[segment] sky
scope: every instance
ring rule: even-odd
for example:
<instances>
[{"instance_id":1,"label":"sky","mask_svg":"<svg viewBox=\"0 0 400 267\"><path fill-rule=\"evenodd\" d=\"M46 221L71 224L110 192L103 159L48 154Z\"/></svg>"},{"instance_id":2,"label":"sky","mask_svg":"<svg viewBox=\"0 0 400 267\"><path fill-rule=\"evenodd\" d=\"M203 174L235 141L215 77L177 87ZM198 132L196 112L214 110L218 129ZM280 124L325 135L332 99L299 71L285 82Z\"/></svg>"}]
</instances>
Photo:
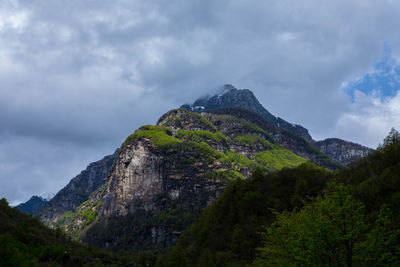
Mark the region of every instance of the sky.
<instances>
[{"instance_id":1,"label":"sky","mask_svg":"<svg viewBox=\"0 0 400 267\"><path fill-rule=\"evenodd\" d=\"M101 0L1 0L0 5L0 197L5 197L13 205L27 200L33 195L48 196L57 192L90 163L114 152L129 134L142 124L154 124L162 114L185 103L191 103L200 96L211 94L224 84L229 83L239 88L250 88L262 104L273 114L307 128L314 139L319 140L329 137L337 137L375 148L393 127L400 129L400 10L400 1L380 0L299 0L236 0L171 0L167 1Z\"/></svg>"}]
</instances>

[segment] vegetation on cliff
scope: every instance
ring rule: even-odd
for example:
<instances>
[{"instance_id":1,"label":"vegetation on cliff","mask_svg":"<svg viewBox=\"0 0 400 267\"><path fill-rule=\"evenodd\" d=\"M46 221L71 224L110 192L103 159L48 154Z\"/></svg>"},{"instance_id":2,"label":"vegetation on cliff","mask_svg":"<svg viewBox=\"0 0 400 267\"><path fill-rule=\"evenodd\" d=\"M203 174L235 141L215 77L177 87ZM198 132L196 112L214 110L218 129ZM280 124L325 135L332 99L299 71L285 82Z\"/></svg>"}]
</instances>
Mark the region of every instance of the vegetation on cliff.
<instances>
[{"instance_id":1,"label":"vegetation on cliff","mask_svg":"<svg viewBox=\"0 0 400 267\"><path fill-rule=\"evenodd\" d=\"M199 142L206 140L208 140L216 142L221 144L222 145L226 145L227 141L226 137L219 132L213 132L202 130L196 130L190 131L178 130L177 135L176 133L176 138L181 139L192 141Z\"/></svg>"},{"instance_id":2,"label":"vegetation on cliff","mask_svg":"<svg viewBox=\"0 0 400 267\"><path fill-rule=\"evenodd\" d=\"M285 167L295 167L307 161L305 159L296 155L291 152L276 145L272 145L272 149L263 151L258 153L254 155L256 162L264 166L270 170L277 170L281 169Z\"/></svg>"},{"instance_id":3,"label":"vegetation on cliff","mask_svg":"<svg viewBox=\"0 0 400 267\"><path fill-rule=\"evenodd\" d=\"M132 135L128 136L124 143L120 146L123 147L136 141L140 139L146 139L150 141L155 147L160 148L167 148L170 146L181 142L182 141L171 136L171 131L167 127L159 126L145 125L135 131Z\"/></svg>"}]
</instances>

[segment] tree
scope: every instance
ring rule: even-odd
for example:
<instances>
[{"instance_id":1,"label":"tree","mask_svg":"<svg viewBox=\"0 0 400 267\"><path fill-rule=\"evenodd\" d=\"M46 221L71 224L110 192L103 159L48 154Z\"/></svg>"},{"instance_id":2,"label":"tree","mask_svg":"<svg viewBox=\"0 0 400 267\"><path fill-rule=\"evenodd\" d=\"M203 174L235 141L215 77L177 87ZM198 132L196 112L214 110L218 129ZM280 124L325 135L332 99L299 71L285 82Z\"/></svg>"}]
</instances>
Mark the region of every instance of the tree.
<instances>
[{"instance_id":1,"label":"tree","mask_svg":"<svg viewBox=\"0 0 400 267\"><path fill-rule=\"evenodd\" d=\"M364 266L398 266L400 262L400 249L399 245L400 241L400 232L398 228L393 226L393 213L391 209L388 205L383 205L379 213L375 222L375 226L367 236L366 240L360 244L360 262L362 262Z\"/></svg>"},{"instance_id":2,"label":"tree","mask_svg":"<svg viewBox=\"0 0 400 267\"><path fill-rule=\"evenodd\" d=\"M398 143L400 142L400 133L394 128L392 128L387 137L386 136L383 142L383 148L389 146L393 144Z\"/></svg>"},{"instance_id":3,"label":"tree","mask_svg":"<svg viewBox=\"0 0 400 267\"><path fill-rule=\"evenodd\" d=\"M357 249L368 227L364 219L363 205L355 200L352 196L351 191L351 187L341 184L331 183L328 187L323 196L319 196L312 202L306 205L299 211L276 213L276 221L268 228L263 236L265 241L263 247L259 249L259 256L254 263L255 266L268 266L272 265L285 266L352 266L356 261L358 253Z\"/></svg>"}]
</instances>

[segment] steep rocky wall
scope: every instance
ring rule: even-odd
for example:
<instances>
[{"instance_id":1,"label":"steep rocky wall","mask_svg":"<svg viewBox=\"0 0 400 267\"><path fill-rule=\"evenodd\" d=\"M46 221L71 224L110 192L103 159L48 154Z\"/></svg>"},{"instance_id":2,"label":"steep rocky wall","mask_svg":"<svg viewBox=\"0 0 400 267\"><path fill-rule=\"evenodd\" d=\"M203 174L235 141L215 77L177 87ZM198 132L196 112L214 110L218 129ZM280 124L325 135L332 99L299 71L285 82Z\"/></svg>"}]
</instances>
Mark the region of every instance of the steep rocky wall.
<instances>
[{"instance_id":1,"label":"steep rocky wall","mask_svg":"<svg viewBox=\"0 0 400 267\"><path fill-rule=\"evenodd\" d=\"M347 165L358 160L367 155L373 151L373 149L354 143L343 140L336 138L330 138L325 140L316 142L315 146L324 153L333 159L345 165Z\"/></svg>"},{"instance_id":2,"label":"steep rocky wall","mask_svg":"<svg viewBox=\"0 0 400 267\"><path fill-rule=\"evenodd\" d=\"M154 209L153 198L157 195L162 192L163 182L163 162L164 156L155 154L151 151L146 140L141 140L127 145L121 150L115 166L109 178L110 182L104 207L102 214L107 215L113 214L118 215L125 215L135 212L135 205L141 204L141 208L148 210Z\"/></svg>"}]
</instances>

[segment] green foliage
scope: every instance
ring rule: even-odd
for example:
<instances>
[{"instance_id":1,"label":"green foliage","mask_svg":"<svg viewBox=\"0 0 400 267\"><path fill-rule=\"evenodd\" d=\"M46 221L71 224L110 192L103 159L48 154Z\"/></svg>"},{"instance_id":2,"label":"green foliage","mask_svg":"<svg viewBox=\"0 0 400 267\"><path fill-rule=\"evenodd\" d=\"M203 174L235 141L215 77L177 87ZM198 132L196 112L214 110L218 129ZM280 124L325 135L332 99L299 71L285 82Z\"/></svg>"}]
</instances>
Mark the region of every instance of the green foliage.
<instances>
[{"instance_id":1,"label":"green foliage","mask_svg":"<svg viewBox=\"0 0 400 267\"><path fill-rule=\"evenodd\" d=\"M269 227L264 235L264 247L260 249L260 254L254 265L260 266L350 266L357 263L355 259L359 252L356 247L361 241L364 234L368 227L364 219L364 209L363 205L354 199L351 194L351 188L342 184L331 183L323 196L319 196L312 202L303 207L300 211L276 213L276 221Z\"/></svg>"},{"instance_id":2,"label":"green foliage","mask_svg":"<svg viewBox=\"0 0 400 267\"><path fill-rule=\"evenodd\" d=\"M62 266L105 265L111 265L111 263L120 264L122 263L118 256L112 253L101 250L97 248L88 247L74 241L70 241L59 228L55 230L50 229L45 226L37 219L10 207L5 199L0 199L0 266Z\"/></svg>"},{"instance_id":3,"label":"green foliage","mask_svg":"<svg viewBox=\"0 0 400 267\"><path fill-rule=\"evenodd\" d=\"M127 144L139 139L148 139L155 147L160 149L167 148L178 143L181 143L182 141L178 139L171 136L171 131L166 127L162 126L158 126L144 125L140 129L136 130L134 134L130 135L125 141L121 147L128 145Z\"/></svg>"},{"instance_id":4,"label":"green foliage","mask_svg":"<svg viewBox=\"0 0 400 267\"><path fill-rule=\"evenodd\" d=\"M194 116L199 116L200 118L200 122L203 124L207 125L215 131L217 131L217 128L209 121L204 117L198 114L194 113L196 115Z\"/></svg>"},{"instance_id":5,"label":"green foliage","mask_svg":"<svg viewBox=\"0 0 400 267\"><path fill-rule=\"evenodd\" d=\"M147 267L148 266L155 266L157 262L158 258L155 254L150 251L142 251L135 255L134 258L134 262L139 266Z\"/></svg>"},{"instance_id":6,"label":"green foliage","mask_svg":"<svg viewBox=\"0 0 400 267\"><path fill-rule=\"evenodd\" d=\"M139 131L157 131L165 133L168 135L172 135L172 134L171 130L167 127L163 126L144 125L139 128Z\"/></svg>"},{"instance_id":7,"label":"green foliage","mask_svg":"<svg viewBox=\"0 0 400 267\"><path fill-rule=\"evenodd\" d=\"M74 212L70 211L68 211L64 213L60 218L60 219L57 220L55 224L56 227L59 227L72 220L75 219L75 215Z\"/></svg>"},{"instance_id":8,"label":"green foliage","mask_svg":"<svg viewBox=\"0 0 400 267\"><path fill-rule=\"evenodd\" d=\"M369 226L365 218L364 206L353 197L351 187L341 184L331 183L323 196L319 196L313 201L306 205L299 211L276 213L276 221L268 227L263 235L265 245L259 249L260 254L254 262L254 266L378 266L396 266L400 264L400 250L398 246L400 232L390 227L392 223L391 212L386 206L382 208L374 226Z\"/></svg>"},{"instance_id":9,"label":"green foliage","mask_svg":"<svg viewBox=\"0 0 400 267\"><path fill-rule=\"evenodd\" d=\"M383 148L384 148L397 143L400 142L400 133L394 128L392 128L387 137L384 140L382 149Z\"/></svg>"},{"instance_id":10,"label":"green foliage","mask_svg":"<svg viewBox=\"0 0 400 267\"><path fill-rule=\"evenodd\" d=\"M222 153L219 152L214 149L208 144L205 142L197 142L189 141L187 142L183 142L177 143L173 146L174 150L178 153L181 153L182 151L190 153L191 157L198 158L207 159L211 158L215 159L220 157Z\"/></svg>"},{"instance_id":11,"label":"green foliage","mask_svg":"<svg viewBox=\"0 0 400 267\"><path fill-rule=\"evenodd\" d=\"M32 248L30 248L8 232L0 235L0 267L17 266L33 266L37 265L38 259L30 254L33 253Z\"/></svg>"},{"instance_id":12,"label":"green foliage","mask_svg":"<svg viewBox=\"0 0 400 267\"><path fill-rule=\"evenodd\" d=\"M205 179L217 180L222 181L228 182L229 181L234 181L238 179L245 179L239 172L235 171L230 169L231 170L216 170L211 172L207 172L204 176Z\"/></svg>"},{"instance_id":13,"label":"green foliage","mask_svg":"<svg viewBox=\"0 0 400 267\"><path fill-rule=\"evenodd\" d=\"M249 134L247 135L241 135L236 137L231 141L234 143L243 145L254 144L259 144L257 143L264 145L265 148L271 148L271 143L264 139L259 135L255 134Z\"/></svg>"},{"instance_id":14,"label":"green foliage","mask_svg":"<svg viewBox=\"0 0 400 267\"><path fill-rule=\"evenodd\" d=\"M180 164L185 165L189 165L195 163L195 160L191 158L181 158L180 163Z\"/></svg>"},{"instance_id":15,"label":"green foliage","mask_svg":"<svg viewBox=\"0 0 400 267\"><path fill-rule=\"evenodd\" d=\"M198 142L211 140L212 141L223 144L227 142L227 140L225 136L219 132L212 132L203 130L191 131L178 130L177 134L174 136L177 138L192 141Z\"/></svg>"},{"instance_id":16,"label":"green foliage","mask_svg":"<svg viewBox=\"0 0 400 267\"><path fill-rule=\"evenodd\" d=\"M255 124L245 120L241 120L241 119L239 120L242 125L243 125L244 129L248 131L249 132L257 133L261 134L265 136L269 136L265 131Z\"/></svg>"},{"instance_id":17,"label":"green foliage","mask_svg":"<svg viewBox=\"0 0 400 267\"><path fill-rule=\"evenodd\" d=\"M270 170L278 170L284 167L295 167L307 161L307 160L299 156L298 156L291 152L276 145L272 145L272 149L261 152L254 155L255 161L265 166Z\"/></svg>"},{"instance_id":18,"label":"green foliage","mask_svg":"<svg viewBox=\"0 0 400 267\"><path fill-rule=\"evenodd\" d=\"M229 164L231 168L235 171L239 171L246 168L250 168L251 170L255 170L258 165L253 161L241 155L241 154L230 151L224 154L221 154L219 160L224 163ZM258 166L261 167L263 166Z\"/></svg>"},{"instance_id":19,"label":"green foliage","mask_svg":"<svg viewBox=\"0 0 400 267\"><path fill-rule=\"evenodd\" d=\"M188 262L188 260L184 253L183 249L179 246L174 247L172 250L169 254L165 265L167 267L188 267L190 266Z\"/></svg>"},{"instance_id":20,"label":"green foliage","mask_svg":"<svg viewBox=\"0 0 400 267\"><path fill-rule=\"evenodd\" d=\"M98 215L98 211L93 209L89 207L85 208L80 214L85 220L85 225L87 225L93 222L97 216Z\"/></svg>"},{"instance_id":21,"label":"green foliage","mask_svg":"<svg viewBox=\"0 0 400 267\"><path fill-rule=\"evenodd\" d=\"M355 193L355 197L365 204L370 222L374 221L381 206L385 204L390 205L393 209L396 220L400 219L400 168L400 140L396 141L392 140L389 145L380 148L370 154L358 162L348 167L336 172L335 175L339 181L354 185ZM389 134L388 139L392 139Z\"/></svg>"},{"instance_id":22,"label":"green foliage","mask_svg":"<svg viewBox=\"0 0 400 267\"><path fill-rule=\"evenodd\" d=\"M171 207L161 212L159 215L152 219L153 222L158 225L174 225L176 230L184 230L191 223L193 218L193 214L190 212L186 210L184 210L180 204L174 205L174 203Z\"/></svg>"},{"instance_id":23,"label":"green foliage","mask_svg":"<svg viewBox=\"0 0 400 267\"><path fill-rule=\"evenodd\" d=\"M394 219L392 210L388 205L384 205L380 211L375 222L375 227L369 232L365 241L359 245L360 254L358 260L366 266L396 266L400 264L400 249L399 245L400 241L400 230L394 224Z\"/></svg>"}]
</instances>

